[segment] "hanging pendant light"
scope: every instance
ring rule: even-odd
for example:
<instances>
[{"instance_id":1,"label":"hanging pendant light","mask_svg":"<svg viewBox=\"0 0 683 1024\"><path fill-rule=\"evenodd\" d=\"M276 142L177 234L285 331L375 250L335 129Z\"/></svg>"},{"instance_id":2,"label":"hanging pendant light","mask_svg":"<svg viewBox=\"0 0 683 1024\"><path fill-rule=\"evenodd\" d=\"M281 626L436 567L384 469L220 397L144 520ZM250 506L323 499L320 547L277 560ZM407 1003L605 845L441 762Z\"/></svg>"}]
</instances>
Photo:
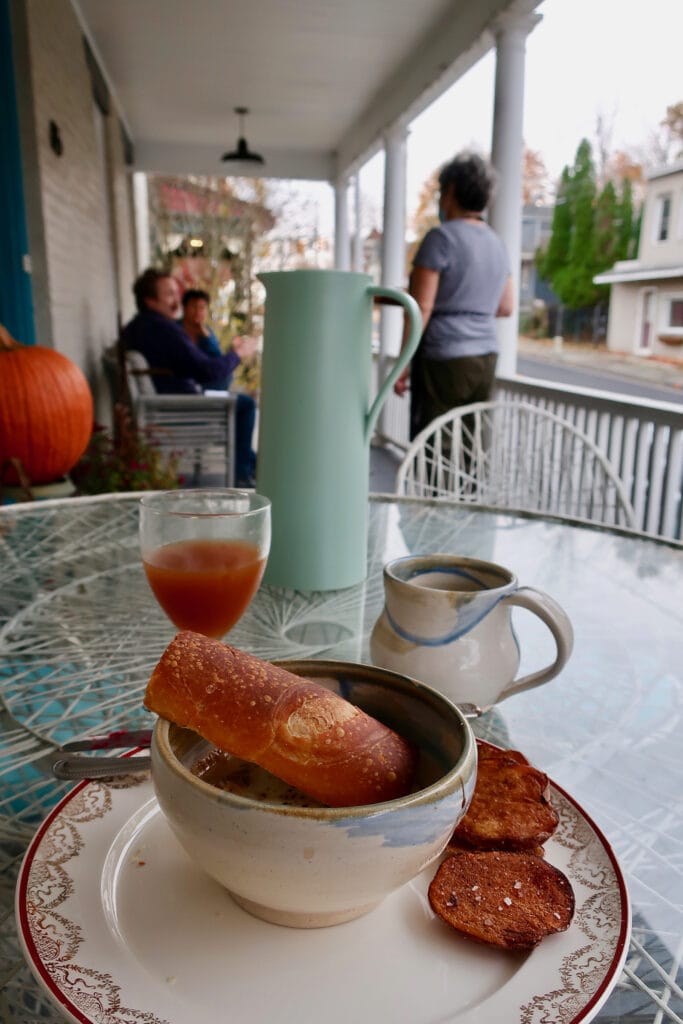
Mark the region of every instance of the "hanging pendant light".
<instances>
[{"instance_id":1,"label":"hanging pendant light","mask_svg":"<svg viewBox=\"0 0 683 1024\"><path fill-rule=\"evenodd\" d=\"M250 150L244 134L244 118L249 112L248 108L244 107L235 107L234 112L238 115L239 121L239 136L236 149L225 153L221 158L222 162L235 161L249 162L262 164L265 162L263 156Z\"/></svg>"}]
</instances>

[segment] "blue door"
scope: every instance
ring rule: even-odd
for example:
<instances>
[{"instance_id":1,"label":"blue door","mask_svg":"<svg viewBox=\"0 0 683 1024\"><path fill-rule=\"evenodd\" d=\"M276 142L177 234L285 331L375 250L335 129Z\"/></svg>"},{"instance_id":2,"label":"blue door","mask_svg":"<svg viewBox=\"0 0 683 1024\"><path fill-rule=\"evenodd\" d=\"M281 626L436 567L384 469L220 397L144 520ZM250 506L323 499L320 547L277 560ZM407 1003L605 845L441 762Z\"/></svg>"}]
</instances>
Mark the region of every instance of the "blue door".
<instances>
[{"instance_id":1,"label":"blue door","mask_svg":"<svg viewBox=\"0 0 683 1024\"><path fill-rule=\"evenodd\" d=\"M0 0L0 321L18 341L31 344L35 342L31 281L28 264L29 254L26 223L18 116L17 111L9 4L9 0Z\"/></svg>"}]
</instances>

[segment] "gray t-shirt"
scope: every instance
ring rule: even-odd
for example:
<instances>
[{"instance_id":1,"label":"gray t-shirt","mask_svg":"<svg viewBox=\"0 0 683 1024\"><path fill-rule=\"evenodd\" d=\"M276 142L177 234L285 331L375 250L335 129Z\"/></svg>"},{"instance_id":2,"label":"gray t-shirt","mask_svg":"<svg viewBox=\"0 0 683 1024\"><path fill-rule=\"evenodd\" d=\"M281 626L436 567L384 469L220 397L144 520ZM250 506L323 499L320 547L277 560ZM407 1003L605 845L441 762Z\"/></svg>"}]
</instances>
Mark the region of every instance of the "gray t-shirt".
<instances>
[{"instance_id":1,"label":"gray t-shirt","mask_svg":"<svg viewBox=\"0 0 683 1024\"><path fill-rule=\"evenodd\" d=\"M414 265L438 271L440 276L433 312L422 337L421 352L427 358L440 360L498 352L495 324L495 316L510 269L507 253L501 239L488 225L454 218L429 231L420 245L414 260Z\"/></svg>"}]
</instances>

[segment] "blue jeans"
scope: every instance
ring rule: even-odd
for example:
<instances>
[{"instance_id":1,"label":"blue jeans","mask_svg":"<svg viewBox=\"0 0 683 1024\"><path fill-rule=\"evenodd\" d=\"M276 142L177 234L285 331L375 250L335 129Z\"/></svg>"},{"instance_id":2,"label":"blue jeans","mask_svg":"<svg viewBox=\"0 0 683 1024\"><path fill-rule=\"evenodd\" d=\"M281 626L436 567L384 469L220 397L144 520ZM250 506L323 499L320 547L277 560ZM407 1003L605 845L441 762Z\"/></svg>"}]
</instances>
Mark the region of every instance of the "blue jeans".
<instances>
[{"instance_id":1,"label":"blue jeans","mask_svg":"<svg viewBox=\"0 0 683 1024\"><path fill-rule=\"evenodd\" d=\"M236 397L236 419L235 430L236 434L235 449L235 478L237 484L251 484L255 475L256 461L256 455L252 448L252 442L256 413L256 404L253 397L246 394L238 393Z\"/></svg>"}]
</instances>

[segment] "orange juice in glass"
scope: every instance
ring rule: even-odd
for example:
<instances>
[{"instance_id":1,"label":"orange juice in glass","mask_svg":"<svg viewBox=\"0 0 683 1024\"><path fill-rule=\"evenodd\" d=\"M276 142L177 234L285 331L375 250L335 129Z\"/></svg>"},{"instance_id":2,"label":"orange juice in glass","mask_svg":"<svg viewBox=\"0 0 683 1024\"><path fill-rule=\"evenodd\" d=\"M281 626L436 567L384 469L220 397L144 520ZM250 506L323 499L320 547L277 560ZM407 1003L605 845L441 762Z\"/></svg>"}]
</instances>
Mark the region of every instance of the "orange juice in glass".
<instances>
[{"instance_id":1,"label":"orange juice in glass","mask_svg":"<svg viewBox=\"0 0 683 1024\"><path fill-rule=\"evenodd\" d=\"M143 497L140 504L140 543L143 564L147 579L157 601L175 626L220 638L233 627L247 608L258 588L264 571L270 546L270 501L254 492L226 489L198 490L164 492Z\"/></svg>"}]
</instances>

